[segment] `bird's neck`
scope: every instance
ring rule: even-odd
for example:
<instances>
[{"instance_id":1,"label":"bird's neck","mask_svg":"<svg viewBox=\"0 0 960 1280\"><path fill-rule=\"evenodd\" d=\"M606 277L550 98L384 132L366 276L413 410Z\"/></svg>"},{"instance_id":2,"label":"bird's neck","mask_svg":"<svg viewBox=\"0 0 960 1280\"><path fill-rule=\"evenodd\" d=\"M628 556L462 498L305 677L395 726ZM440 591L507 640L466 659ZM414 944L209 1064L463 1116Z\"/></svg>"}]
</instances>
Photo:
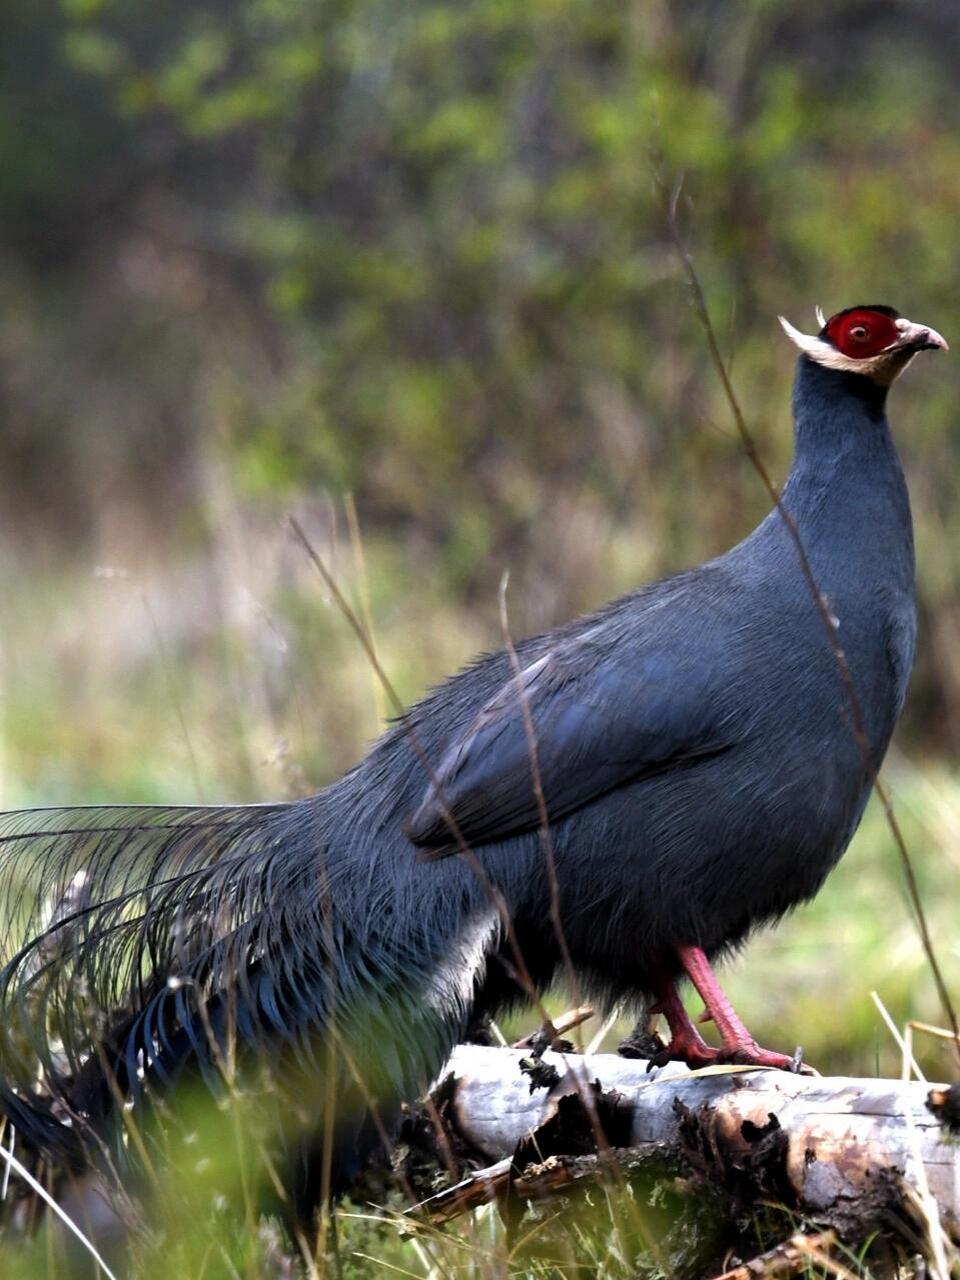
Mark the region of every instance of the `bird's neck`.
<instances>
[{"instance_id":1,"label":"bird's neck","mask_svg":"<svg viewBox=\"0 0 960 1280\"><path fill-rule=\"evenodd\" d=\"M795 468L810 466L821 469L854 456L883 458L892 449L885 409L888 388L876 385L869 378L824 367L803 355L798 362L793 392L793 407L795 427Z\"/></svg>"},{"instance_id":2,"label":"bird's neck","mask_svg":"<svg viewBox=\"0 0 960 1280\"><path fill-rule=\"evenodd\" d=\"M891 488L905 492L901 468L885 413L886 389L861 376L825 368L802 356L798 363L793 395L794 431L794 460L783 498L789 497L799 519L810 515L830 490L834 503L845 490L848 500L866 501L871 493L888 495Z\"/></svg>"},{"instance_id":3,"label":"bird's neck","mask_svg":"<svg viewBox=\"0 0 960 1280\"><path fill-rule=\"evenodd\" d=\"M804 356L799 359L794 388L795 449L793 466L782 496L814 558L823 558L825 572L842 562L836 550L842 544L842 560L854 574L860 553L891 558L890 571L906 585L913 576L912 526L906 486L885 413L887 390L858 375L824 368Z\"/></svg>"}]
</instances>

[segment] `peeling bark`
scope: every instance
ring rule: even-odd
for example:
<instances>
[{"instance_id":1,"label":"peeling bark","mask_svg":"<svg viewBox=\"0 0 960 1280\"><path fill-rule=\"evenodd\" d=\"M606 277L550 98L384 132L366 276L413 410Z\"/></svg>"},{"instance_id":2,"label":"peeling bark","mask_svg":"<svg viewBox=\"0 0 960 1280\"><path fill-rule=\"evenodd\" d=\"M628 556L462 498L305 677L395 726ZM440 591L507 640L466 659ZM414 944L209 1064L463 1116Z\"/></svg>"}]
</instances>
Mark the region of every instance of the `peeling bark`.
<instances>
[{"instance_id":1,"label":"peeling bark","mask_svg":"<svg viewBox=\"0 0 960 1280\"><path fill-rule=\"evenodd\" d=\"M593 1140L598 1120L620 1170L629 1151L635 1164L678 1157L691 1172L750 1198L779 1200L848 1236L888 1221L891 1214L906 1215L928 1189L945 1231L960 1239L960 1147L931 1108L943 1087L889 1080L809 1077L753 1068L713 1067L693 1073L677 1063L648 1073L646 1061L609 1055L543 1054L544 1061L556 1068L560 1079L549 1090L533 1089L520 1070L521 1051L465 1045L455 1050L445 1070L449 1119L459 1137L494 1166L427 1203L439 1222L455 1214L458 1194L467 1206L494 1197L509 1183L523 1196L546 1192L586 1177L600 1177L610 1160ZM578 1097L587 1105L579 1108L569 1100Z\"/></svg>"}]
</instances>

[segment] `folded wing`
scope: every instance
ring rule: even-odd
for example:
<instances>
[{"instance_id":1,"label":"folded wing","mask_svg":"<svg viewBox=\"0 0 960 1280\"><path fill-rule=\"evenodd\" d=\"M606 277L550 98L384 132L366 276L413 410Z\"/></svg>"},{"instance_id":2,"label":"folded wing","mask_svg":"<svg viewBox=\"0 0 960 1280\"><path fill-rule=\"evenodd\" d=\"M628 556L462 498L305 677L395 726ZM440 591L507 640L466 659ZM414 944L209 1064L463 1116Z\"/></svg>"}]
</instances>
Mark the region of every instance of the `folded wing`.
<instances>
[{"instance_id":1,"label":"folded wing","mask_svg":"<svg viewBox=\"0 0 960 1280\"><path fill-rule=\"evenodd\" d=\"M468 843L484 843L537 827L542 822L534 777L538 775L549 820L558 819L619 786L694 757L724 749L733 739L705 675L668 652L596 652L579 640L551 650L510 678L463 732L451 741L406 829L413 844L442 853L454 851L458 842L453 826Z\"/></svg>"}]
</instances>

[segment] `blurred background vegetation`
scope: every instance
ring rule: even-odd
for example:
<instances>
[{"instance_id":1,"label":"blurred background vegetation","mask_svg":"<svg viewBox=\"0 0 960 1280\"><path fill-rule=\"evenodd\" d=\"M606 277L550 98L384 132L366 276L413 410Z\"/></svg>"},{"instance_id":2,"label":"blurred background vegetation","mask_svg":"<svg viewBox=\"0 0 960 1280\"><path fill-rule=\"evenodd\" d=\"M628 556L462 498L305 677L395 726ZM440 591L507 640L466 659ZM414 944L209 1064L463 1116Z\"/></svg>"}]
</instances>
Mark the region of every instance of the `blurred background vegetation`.
<instances>
[{"instance_id":1,"label":"blurred background vegetation","mask_svg":"<svg viewBox=\"0 0 960 1280\"><path fill-rule=\"evenodd\" d=\"M318 0L4 0L0 69L0 798L5 806L74 802L261 799L304 794L350 765L377 731L385 705L355 640L285 527L295 512L373 627L384 665L406 699L499 639L497 584L509 566L511 625L517 635L557 623L641 581L722 551L765 512L765 496L733 433L677 268L664 215L664 188L685 175L687 229L737 388L767 464L780 479L789 465L792 353L775 320L780 311L809 331L814 309L886 301L959 342L960 30L953 0L634 0ZM960 996L954 901L960 861L960 787L952 766L960 741L959 363L948 357L910 370L891 405L916 512L921 599L920 661L889 773L949 981ZM753 944L732 985L760 1038L804 1052L824 1070L895 1070L899 1060L868 996L875 986L897 1016L941 1017L903 899L900 871L882 820L874 811L819 901ZM922 1058L941 1077L951 1062L933 1045Z\"/></svg>"}]
</instances>

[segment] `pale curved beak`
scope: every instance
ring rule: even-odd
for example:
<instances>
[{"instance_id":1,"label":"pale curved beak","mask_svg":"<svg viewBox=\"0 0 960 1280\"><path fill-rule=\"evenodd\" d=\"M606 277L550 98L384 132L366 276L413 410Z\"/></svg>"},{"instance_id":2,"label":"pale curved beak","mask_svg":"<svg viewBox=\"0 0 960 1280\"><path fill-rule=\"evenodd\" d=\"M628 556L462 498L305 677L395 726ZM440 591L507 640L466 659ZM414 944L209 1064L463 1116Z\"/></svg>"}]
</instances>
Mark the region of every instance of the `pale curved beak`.
<instances>
[{"instance_id":1,"label":"pale curved beak","mask_svg":"<svg viewBox=\"0 0 960 1280\"><path fill-rule=\"evenodd\" d=\"M894 350L909 349L918 351L928 349L939 349L945 351L949 350L948 343L937 331L925 325L915 323L904 318L900 318L895 322L901 336L885 350Z\"/></svg>"}]
</instances>

